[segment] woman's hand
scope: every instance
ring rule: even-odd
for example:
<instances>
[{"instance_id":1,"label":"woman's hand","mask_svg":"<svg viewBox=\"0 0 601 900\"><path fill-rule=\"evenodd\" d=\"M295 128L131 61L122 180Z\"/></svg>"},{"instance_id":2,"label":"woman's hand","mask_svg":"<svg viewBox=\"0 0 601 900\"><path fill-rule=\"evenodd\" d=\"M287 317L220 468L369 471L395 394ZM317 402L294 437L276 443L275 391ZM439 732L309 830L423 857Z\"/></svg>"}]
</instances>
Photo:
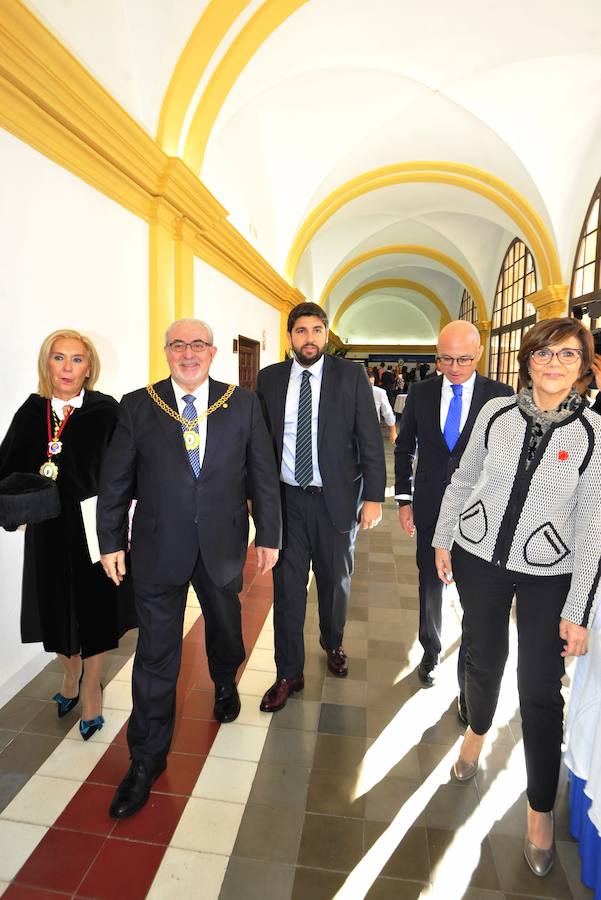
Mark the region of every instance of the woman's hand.
<instances>
[{"instance_id":1,"label":"woman's hand","mask_svg":"<svg viewBox=\"0 0 601 900\"><path fill-rule=\"evenodd\" d=\"M439 579L446 585L453 583L452 565L450 552L447 549L435 548L435 565Z\"/></svg>"},{"instance_id":2,"label":"woman's hand","mask_svg":"<svg viewBox=\"0 0 601 900\"><path fill-rule=\"evenodd\" d=\"M596 384L597 389L601 390L601 355L596 354L593 362L591 366L592 372L594 376Z\"/></svg>"},{"instance_id":3,"label":"woman's hand","mask_svg":"<svg viewBox=\"0 0 601 900\"><path fill-rule=\"evenodd\" d=\"M575 624L565 619L560 619L559 632L560 636L566 643L561 652L562 657L573 656L581 656L587 653L588 632L586 628Z\"/></svg>"}]
</instances>

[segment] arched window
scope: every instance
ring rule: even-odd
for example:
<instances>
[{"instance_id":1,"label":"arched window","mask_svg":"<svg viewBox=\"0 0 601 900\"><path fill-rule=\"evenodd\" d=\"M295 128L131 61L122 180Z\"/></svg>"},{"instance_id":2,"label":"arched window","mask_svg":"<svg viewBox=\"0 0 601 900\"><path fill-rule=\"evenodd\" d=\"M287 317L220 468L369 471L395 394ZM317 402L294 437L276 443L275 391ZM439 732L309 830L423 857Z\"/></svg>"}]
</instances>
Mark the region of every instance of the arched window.
<instances>
[{"instance_id":1,"label":"arched window","mask_svg":"<svg viewBox=\"0 0 601 900\"><path fill-rule=\"evenodd\" d=\"M524 330L530 327L536 320L536 310L526 298L537 290L536 272L532 255L522 240L515 239L509 247L503 262L497 284L493 309L490 345L489 376L518 388L518 370L517 355Z\"/></svg>"},{"instance_id":2,"label":"arched window","mask_svg":"<svg viewBox=\"0 0 601 900\"><path fill-rule=\"evenodd\" d=\"M577 306L583 306L582 310L576 310L577 318L581 317L584 324L592 329L601 328L601 257L601 180L597 186L590 203L581 232L575 258L571 284L570 313ZM596 305L589 311L591 304Z\"/></svg>"},{"instance_id":3,"label":"arched window","mask_svg":"<svg viewBox=\"0 0 601 900\"><path fill-rule=\"evenodd\" d=\"M474 324L478 321L478 312L477 307L470 293L464 288L459 313L459 319L465 320Z\"/></svg>"}]
</instances>

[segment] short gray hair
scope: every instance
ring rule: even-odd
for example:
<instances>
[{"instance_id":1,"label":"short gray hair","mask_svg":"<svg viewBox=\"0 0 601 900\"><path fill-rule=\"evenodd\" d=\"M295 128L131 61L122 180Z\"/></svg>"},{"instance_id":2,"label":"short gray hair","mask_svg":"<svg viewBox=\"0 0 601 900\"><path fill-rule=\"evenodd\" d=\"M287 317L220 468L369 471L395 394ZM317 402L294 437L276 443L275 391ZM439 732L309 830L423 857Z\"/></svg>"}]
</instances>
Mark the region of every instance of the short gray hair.
<instances>
[{"instance_id":1,"label":"short gray hair","mask_svg":"<svg viewBox=\"0 0 601 900\"><path fill-rule=\"evenodd\" d=\"M210 339L208 344L213 345L214 337L212 329L208 323L203 320L192 318L182 318L171 323L166 330L165 335L165 347L168 343L170 334L174 327L182 324L191 325L193 324L202 326L207 332Z\"/></svg>"}]
</instances>

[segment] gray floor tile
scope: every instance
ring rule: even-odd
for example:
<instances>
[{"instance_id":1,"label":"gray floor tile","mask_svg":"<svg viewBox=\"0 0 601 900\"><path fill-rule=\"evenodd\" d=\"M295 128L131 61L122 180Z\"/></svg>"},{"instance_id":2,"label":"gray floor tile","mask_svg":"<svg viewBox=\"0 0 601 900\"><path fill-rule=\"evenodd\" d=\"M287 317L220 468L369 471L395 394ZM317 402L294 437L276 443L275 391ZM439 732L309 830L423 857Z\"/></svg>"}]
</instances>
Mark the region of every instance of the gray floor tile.
<instances>
[{"instance_id":1,"label":"gray floor tile","mask_svg":"<svg viewBox=\"0 0 601 900\"><path fill-rule=\"evenodd\" d=\"M318 734L316 740L313 767L338 772L354 772L364 759L366 751L366 742L364 738L324 734Z\"/></svg>"},{"instance_id":2,"label":"gray floor tile","mask_svg":"<svg viewBox=\"0 0 601 900\"><path fill-rule=\"evenodd\" d=\"M273 900L287 900L291 899L295 873L295 866L291 865L241 858L233 856L229 861L225 876L219 896L219 900Z\"/></svg>"},{"instance_id":3,"label":"gray floor tile","mask_svg":"<svg viewBox=\"0 0 601 900\"><path fill-rule=\"evenodd\" d=\"M234 856L291 864L296 862L303 822L303 812L248 804L243 815L233 852Z\"/></svg>"},{"instance_id":4,"label":"gray floor tile","mask_svg":"<svg viewBox=\"0 0 601 900\"><path fill-rule=\"evenodd\" d=\"M22 773L4 772L0 771L0 813L10 803L29 779L31 775Z\"/></svg>"},{"instance_id":5,"label":"gray floor tile","mask_svg":"<svg viewBox=\"0 0 601 900\"><path fill-rule=\"evenodd\" d=\"M560 859L556 859L554 866L545 878L537 878L530 870L523 857L523 837L516 837L499 834L491 834L490 841L502 889L506 892L560 900L571 900L572 896Z\"/></svg>"},{"instance_id":6,"label":"gray floor tile","mask_svg":"<svg viewBox=\"0 0 601 900\"><path fill-rule=\"evenodd\" d=\"M325 678L324 683L322 697L322 702L365 707L367 703L367 683L353 678Z\"/></svg>"},{"instance_id":7,"label":"gray floor tile","mask_svg":"<svg viewBox=\"0 0 601 900\"><path fill-rule=\"evenodd\" d=\"M62 718L58 718L56 702L42 704L43 708L27 723L23 729L23 733L38 734L62 738L68 733L81 716L81 706L78 704L72 711Z\"/></svg>"},{"instance_id":8,"label":"gray floor tile","mask_svg":"<svg viewBox=\"0 0 601 900\"><path fill-rule=\"evenodd\" d=\"M374 881L372 886L365 895L366 900L418 900L422 894L425 886L421 883L410 881L405 881L389 878L379 877Z\"/></svg>"},{"instance_id":9,"label":"gray floor tile","mask_svg":"<svg viewBox=\"0 0 601 900\"><path fill-rule=\"evenodd\" d=\"M385 877L407 879L427 883L430 879L430 865L429 852L426 829L414 826L410 828L392 853L383 867L380 874ZM364 831L364 852L366 853L386 831L387 827L385 823L366 820Z\"/></svg>"},{"instance_id":10,"label":"gray floor tile","mask_svg":"<svg viewBox=\"0 0 601 900\"><path fill-rule=\"evenodd\" d=\"M0 709L0 728L5 729L20 731L46 706L50 706L50 702L45 697L44 702L19 693ZM56 705L52 702L52 705L56 711Z\"/></svg>"},{"instance_id":11,"label":"gray floor tile","mask_svg":"<svg viewBox=\"0 0 601 900\"><path fill-rule=\"evenodd\" d=\"M353 706L322 703L318 727L319 733L325 733L359 737L364 737L366 729L366 709L359 707Z\"/></svg>"},{"instance_id":12,"label":"gray floor tile","mask_svg":"<svg viewBox=\"0 0 601 900\"><path fill-rule=\"evenodd\" d=\"M282 728L316 732L321 709L321 704L317 701L311 701L303 699L304 692L301 692L296 703L288 703L285 707L272 717L272 726L275 730Z\"/></svg>"},{"instance_id":13,"label":"gray floor tile","mask_svg":"<svg viewBox=\"0 0 601 900\"><path fill-rule=\"evenodd\" d=\"M49 701L55 693L60 691L63 683L63 678L62 673L44 670L33 679L22 689L21 694L24 697L30 697L39 700Z\"/></svg>"},{"instance_id":14,"label":"gray floor tile","mask_svg":"<svg viewBox=\"0 0 601 900\"><path fill-rule=\"evenodd\" d=\"M341 773L324 770L313 769L309 781L306 808L308 812L363 819L365 812L365 797L355 797L357 782L357 776L353 773Z\"/></svg>"},{"instance_id":15,"label":"gray floor tile","mask_svg":"<svg viewBox=\"0 0 601 900\"><path fill-rule=\"evenodd\" d=\"M308 732L282 728L276 729L270 728L262 751L261 762L270 763L277 763L300 766L306 768L312 766L317 734Z\"/></svg>"},{"instance_id":16,"label":"gray floor tile","mask_svg":"<svg viewBox=\"0 0 601 900\"><path fill-rule=\"evenodd\" d=\"M18 732L13 730L4 729L0 729L0 753L16 736Z\"/></svg>"},{"instance_id":17,"label":"gray floor tile","mask_svg":"<svg viewBox=\"0 0 601 900\"><path fill-rule=\"evenodd\" d=\"M363 824L362 820L307 813L305 817L298 858L299 865L345 872L350 872L362 858L363 836Z\"/></svg>"},{"instance_id":18,"label":"gray floor tile","mask_svg":"<svg viewBox=\"0 0 601 900\"><path fill-rule=\"evenodd\" d=\"M60 739L55 737L20 733L14 739L0 754L0 772L27 775L33 774L60 743Z\"/></svg>"},{"instance_id":19,"label":"gray floor tile","mask_svg":"<svg viewBox=\"0 0 601 900\"><path fill-rule=\"evenodd\" d=\"M501 891L501 887L489 841L486 837L481 843L479 856L472 872L465 871L469 862L464 859L464 867L461 873L461 878L466 880L466 886L488 890ZM451 830L427 827L427 837L431 864L433 873L445 856L455 837L455 832ZM475 851L476 849L472 843L470 850Z\"/></svg>"},{"instance_id":20,"label":"gray floor tile","mask_svg":"<svg viewBox=\"0 0 601 900\"><path fill-rule=\"evenodd\" d=\"M304 867L297 867L293 887L292 900L331 900L342 886L347 876L341 873Z\"/></svg>"},{"instance_id":21,"label":"gray floor tile","mask_svg":"<svg viewBox=\"0 0 601 900\"><path fill-rule=\"evenodd\" d=\"M258 766L249 797L249 803L270 806L275 808L305 810L310 773L310 769L297 766L290 766L284 763L276 764L269 764L261 762Z\"/></svg>"}]
</instances>

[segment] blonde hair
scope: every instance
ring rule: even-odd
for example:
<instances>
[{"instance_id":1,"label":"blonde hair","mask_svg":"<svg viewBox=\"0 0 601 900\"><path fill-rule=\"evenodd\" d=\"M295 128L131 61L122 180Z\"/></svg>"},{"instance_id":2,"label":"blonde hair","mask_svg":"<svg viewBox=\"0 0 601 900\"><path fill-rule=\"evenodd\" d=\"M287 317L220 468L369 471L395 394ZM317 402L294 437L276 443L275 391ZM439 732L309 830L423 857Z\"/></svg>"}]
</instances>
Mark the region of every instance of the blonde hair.
<instances>
[{"instance_id":1,"label":"blonde hair","mask_svg":"<svg viewBox=\"0 0 601 900\"><path fill-rule=\"evenodd\" d=\"M53 390L48 367L48 362L52 346L57 339L67 339L80 341L84 345L88 359L89 374L84 383L84 387L88 390L93 389L100 373L100 361L95 346L89 338L74 330L62 329L53 332L45 338L40 348L38 359L38 393L44 398L52 398Z\"/></svg>"}]
</instances>

